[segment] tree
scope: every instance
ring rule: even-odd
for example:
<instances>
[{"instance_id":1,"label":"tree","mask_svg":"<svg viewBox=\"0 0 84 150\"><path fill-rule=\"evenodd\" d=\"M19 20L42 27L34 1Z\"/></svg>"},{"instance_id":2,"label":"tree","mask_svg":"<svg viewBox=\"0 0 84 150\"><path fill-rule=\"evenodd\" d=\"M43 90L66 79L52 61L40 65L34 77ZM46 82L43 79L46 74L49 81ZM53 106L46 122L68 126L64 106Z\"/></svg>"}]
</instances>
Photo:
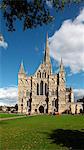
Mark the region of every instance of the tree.
<instances>
[{"instance_id":1,"label":"tree","mask_svg":"<svg viewBox=\"0 0 84 150\"><path fill-rule=\"evenodd\" d=\"M49 4L54 8L57 10L55 11L62 10L66 4L75 3L77 3L82 1L84 0L2 0L1 5L1 7L0 7L2 11L4 19L5 19L6 23L6 24L8 31L15 31L15 22L16 20L20 20L23 21L23 29L25 30L29 28L31 29L37 27L38 25L43 26L41 25L46 24L52 21L54 17L52 16L51 16Z\"/></svg>"}]
</instances>

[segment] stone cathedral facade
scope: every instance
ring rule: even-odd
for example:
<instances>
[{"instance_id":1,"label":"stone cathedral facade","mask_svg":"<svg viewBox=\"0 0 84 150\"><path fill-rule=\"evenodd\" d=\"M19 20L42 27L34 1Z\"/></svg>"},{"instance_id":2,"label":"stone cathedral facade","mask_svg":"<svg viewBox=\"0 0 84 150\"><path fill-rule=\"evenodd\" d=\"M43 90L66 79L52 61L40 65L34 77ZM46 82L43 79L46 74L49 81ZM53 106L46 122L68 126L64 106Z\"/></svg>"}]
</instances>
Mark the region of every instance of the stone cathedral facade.
<instances>
[{"instance_id":1,"label":"stone cathedral facade","mask_svg":"<svg viewBox=\"0 0 84 150\"><path fill-rule=\"evenodd\" d=\"M57 74L53 74L52 72L52 68L49 51L48 36L47 34L46 40L46 44L44 57L43 62L38 68L33 76L27 76L24 69L23 63L21 63L20 69L18 75L18 112L21 113L28 113L30 112L31 114L38 113L50 113L57 112L61 113L66 111L67 110L73 111L74 103L74 96L72 88L66 88L66 85L65 72L62 60L61 58L59 69L59 71Z\"/></svg>"}]
</instances>

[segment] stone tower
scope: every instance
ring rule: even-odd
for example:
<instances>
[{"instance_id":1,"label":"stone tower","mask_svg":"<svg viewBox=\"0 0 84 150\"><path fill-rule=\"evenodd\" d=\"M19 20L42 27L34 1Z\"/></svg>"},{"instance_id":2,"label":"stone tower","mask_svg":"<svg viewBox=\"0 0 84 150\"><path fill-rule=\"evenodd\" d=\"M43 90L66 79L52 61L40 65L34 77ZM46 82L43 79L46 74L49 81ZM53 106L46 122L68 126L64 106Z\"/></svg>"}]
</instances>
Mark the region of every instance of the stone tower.
<instances>
[{"instance_id":1,"label":"stone tower","mask_svg":"<svg viewBox=\"0 0 84 150\"><path fill-rule=\"evenodd\" d=\"M25 85L26 87L25 82L26 76L23 64L23 62L21 62L20 69L18 75L18 101L19 99L18 107L18 111L22 113L24 111L25 113L25 107L24 102L25 98L24 91L26 90Z\"/></svg>"},{"instance_id":2,"label":"stone tower","mask_svg":"<svg viewBox=\"0 0 84 150\"><path fill-rule=\"evenodd\" d=\"M63 112L65 110L66 104L66 86L65 82L66 84L65 77L65 73L63 64L62 57L61 59L60 70L58 75L59 77L58 91L58 95L59 107L60 112Z\"/></svg>"}]
</instances>

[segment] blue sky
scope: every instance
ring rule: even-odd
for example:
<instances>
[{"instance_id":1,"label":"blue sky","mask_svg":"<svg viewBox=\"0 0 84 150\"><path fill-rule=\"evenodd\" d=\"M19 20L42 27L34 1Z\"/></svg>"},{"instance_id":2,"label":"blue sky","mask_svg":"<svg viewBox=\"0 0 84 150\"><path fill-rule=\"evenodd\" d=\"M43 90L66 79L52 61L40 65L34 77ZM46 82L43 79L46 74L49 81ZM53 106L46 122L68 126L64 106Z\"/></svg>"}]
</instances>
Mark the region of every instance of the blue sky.
<instances>
[{"instance_id":1,"label":"blue sky","mask_svg":"<svg viewBox=\"0 0 84 150\"><path fill-rule=\"evenodd\" d=\"M17 21L16 26L16 31L12 33L7 31L4 21L2 17L1 26L1 32L3 36L5 41L8 45L5 49L2 45L0 48L0 86L1 90L4 89L8 88L17 87L17 78L21 60L23 60L25 69L28 75L32 74L35 72L39 65L42 61L44 53L45 42L46 38L46 34L48 31L50 45L50 49L51 61L53 65L53 69L54 73L59 68L58 65L60 62L60 57L63 57L64 65L65 65L66 75L67 86L71 86L75 89L77 90L78 89L82 90L82 94L83 96L84 82L84 66L80 55L80 58L79 56L80 62L75 59L74 58L73 66L71 60L70 61L66 59L67 55L64 56L62 49L62 45L60 46L61 50L56 45L57 49L54 54L53 45L54 39L56 38L57 43L58 41L57 37L59 37L63 35L61 34L60 36L60 30L62 34L64 28L66 31L67 25L67 23L70 27L75 21L73 23L73 20L77 20L77 18L80 14L80 11L83 10L84 6L84 1L83 3L71 5L68 9L67 5L64 10L65 11L59 11L58 13L54 12L51 12L55 15L55 20L51 23L47 25L42 26L32 30L29 29L25 31L22 30L22 23ZM84 47L82 51L81 50L81 55L84 56ZM80 70L79 72L77 67L79 64ZM65 48L67 44L64 40L65 44ZM81 37L82 41L84 40L83 37ZM73 54L75 58L75 51ZM82 24L83 26L83 30L84 28L84 24ZM56 56L54 58L54 56L56 52ZM61 38L62 42L64 41ZM59 57L59 53L60 51L60 56ZM68 37L71 36L70 34ZM68 65L65 64L68 63Z\"/></svg>"}]
</instances>

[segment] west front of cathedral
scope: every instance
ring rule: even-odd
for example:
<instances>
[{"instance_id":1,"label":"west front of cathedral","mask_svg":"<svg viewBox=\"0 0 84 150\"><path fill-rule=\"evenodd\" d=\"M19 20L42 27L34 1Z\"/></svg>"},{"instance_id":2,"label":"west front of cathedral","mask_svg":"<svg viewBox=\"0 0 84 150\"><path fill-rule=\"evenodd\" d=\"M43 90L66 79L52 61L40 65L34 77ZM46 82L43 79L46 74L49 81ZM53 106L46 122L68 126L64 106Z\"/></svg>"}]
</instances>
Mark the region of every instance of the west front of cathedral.
<instances>
[{"instance_id":1,"label":"west front of cathedral","mask_svg":"<svg viewBox=\"0 0 84 150\"><path fill-rule=\"evenodd\" d=\"M43 113L50 113L57 112L62 113L66 111L67 110L71 111L75 111L76 104L75 106L74 103L74 96L72 88L68 88L66 87L65 72L62 60L61 58L59 69L59 71L57 74L53 74L52 72L52 68L49 51L48 36L47 34L46 39L46 44L44 58L42 65L41 63L40 65L33 76L27 76L24 69L23 63L21 63L20 69L18 75L18 112L21 113L32 113L30 114L38 113L36 114Z\"/></svg>"}]
</instances>

